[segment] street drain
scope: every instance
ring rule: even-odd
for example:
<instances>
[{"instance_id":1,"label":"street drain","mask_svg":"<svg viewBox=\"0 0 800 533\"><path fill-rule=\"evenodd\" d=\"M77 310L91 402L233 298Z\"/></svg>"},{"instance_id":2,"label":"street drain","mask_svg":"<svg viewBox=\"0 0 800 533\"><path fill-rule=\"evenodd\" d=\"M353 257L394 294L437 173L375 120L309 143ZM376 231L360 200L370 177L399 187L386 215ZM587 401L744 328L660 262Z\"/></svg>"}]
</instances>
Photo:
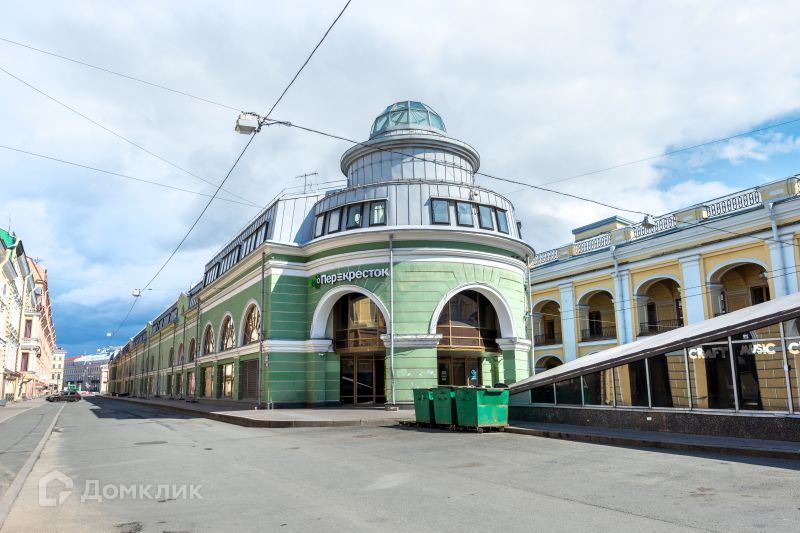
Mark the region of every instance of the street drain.
<instances>
[{"instance_id":1,"label":"street drain","mask_svg":"<svg viewBox=\"0 0 800 533\"><path fill-rule=\"evenodd\" d=\"M168 442L166 441L147 441L143 442L137 442L133 444L135 445L148 445L165 444Z\"/></svg>"}]
</instances>

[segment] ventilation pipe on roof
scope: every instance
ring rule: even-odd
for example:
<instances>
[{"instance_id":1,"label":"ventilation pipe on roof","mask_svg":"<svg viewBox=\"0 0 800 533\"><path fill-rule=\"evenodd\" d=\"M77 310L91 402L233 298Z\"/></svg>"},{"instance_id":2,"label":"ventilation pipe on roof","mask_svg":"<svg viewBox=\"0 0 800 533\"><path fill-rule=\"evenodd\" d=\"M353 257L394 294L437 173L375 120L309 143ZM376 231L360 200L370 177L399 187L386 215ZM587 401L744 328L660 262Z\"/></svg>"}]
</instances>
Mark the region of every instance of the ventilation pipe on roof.
<instances>
[{"instance_id":1,"label":"ventilation pipe on roof","mask_svg":"<svg viewBox=\"0 0 800 533\"><path fill-rule=\"evenodd\" d=\"M623 315L623 309L622 305L624 302L622 287L622 285L619 274L619 264L616 255L616 246L611 244L610 249L614 267L613 274L615 288L614 309L619 311L619 315ZM619 331L618 338L622 343L627 342L627 334L625 316L616 316L615 312L615 319L618 324Z\"/></svg>"}]
</instances>

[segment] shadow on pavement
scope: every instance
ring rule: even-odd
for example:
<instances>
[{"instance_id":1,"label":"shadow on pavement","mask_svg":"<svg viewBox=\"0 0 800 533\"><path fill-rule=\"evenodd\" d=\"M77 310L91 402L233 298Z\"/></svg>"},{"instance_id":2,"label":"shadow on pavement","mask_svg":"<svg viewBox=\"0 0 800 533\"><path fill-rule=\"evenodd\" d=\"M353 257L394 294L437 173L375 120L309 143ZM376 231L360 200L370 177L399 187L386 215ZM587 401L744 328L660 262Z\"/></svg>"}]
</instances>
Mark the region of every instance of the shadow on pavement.
<instances>
[{"instance_id":1,"label":"shadow on pavement","mask_svg":"<svg viewBox=\"0 0 800 533\"><path fill-rule=\"evenodd\" d=\"M97 396L90 396L82 399L88 404L91 405L90 410L97 418L123 419L142 419L157 418L186 419L203 418L199 416L149 405L124 402Z\"/></svg>"}]
</instances>

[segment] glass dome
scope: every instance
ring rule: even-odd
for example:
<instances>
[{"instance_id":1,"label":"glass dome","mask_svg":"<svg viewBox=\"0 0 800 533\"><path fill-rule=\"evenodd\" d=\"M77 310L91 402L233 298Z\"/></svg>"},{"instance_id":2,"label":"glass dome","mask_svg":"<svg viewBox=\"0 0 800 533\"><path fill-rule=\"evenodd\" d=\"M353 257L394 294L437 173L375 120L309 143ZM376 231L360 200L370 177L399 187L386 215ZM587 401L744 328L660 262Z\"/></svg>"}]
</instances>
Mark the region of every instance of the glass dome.
<instances>
[{"instance_id":1,"label":"glass dome","mask_svg":"<svg viewBox=\"0 0 800 533\"><path fill-rule=\"evenodd\" d=\"M424 129L437 130L446 133L446 128L440 116L431 108L424 103L413 101L400 101L389 106L375 119L370 134L370 138L386 131L397 129Z\"/></svg>"}]
</instances>

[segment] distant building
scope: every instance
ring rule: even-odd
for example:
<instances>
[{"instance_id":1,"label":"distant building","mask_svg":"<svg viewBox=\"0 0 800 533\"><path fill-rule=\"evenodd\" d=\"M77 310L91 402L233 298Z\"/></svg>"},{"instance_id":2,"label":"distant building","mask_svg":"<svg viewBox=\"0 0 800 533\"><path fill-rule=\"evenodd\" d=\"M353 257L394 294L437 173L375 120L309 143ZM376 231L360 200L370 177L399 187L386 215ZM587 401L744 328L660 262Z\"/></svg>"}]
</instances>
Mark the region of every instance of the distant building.
<instances>
[{"instance_id":1,"label":"distant building","mask_svg":"<svg viewBox=\"0 0 800 533\"><path fill-rule=\"evenodd\" d=\"M51 368L51 373L50 388L54 391L61 390L64 386L63 374L64 372L64 362L67 351L61 348L56 348L53 352L53 356Z\"/></svg>"},{"instance_id":2,"label":"distant building","mask_svg":"<svg viewBox=\"0 0 800 533\"><path fill-rule=\"evenodd\" d=\"M64 365L64 384L65 388L81 391L98 392L106 392L108 384L108 366L110 355L106 353L101 353L93 355L85 355L87 354L66 357Z\"/></svg>"}]
</instances>

